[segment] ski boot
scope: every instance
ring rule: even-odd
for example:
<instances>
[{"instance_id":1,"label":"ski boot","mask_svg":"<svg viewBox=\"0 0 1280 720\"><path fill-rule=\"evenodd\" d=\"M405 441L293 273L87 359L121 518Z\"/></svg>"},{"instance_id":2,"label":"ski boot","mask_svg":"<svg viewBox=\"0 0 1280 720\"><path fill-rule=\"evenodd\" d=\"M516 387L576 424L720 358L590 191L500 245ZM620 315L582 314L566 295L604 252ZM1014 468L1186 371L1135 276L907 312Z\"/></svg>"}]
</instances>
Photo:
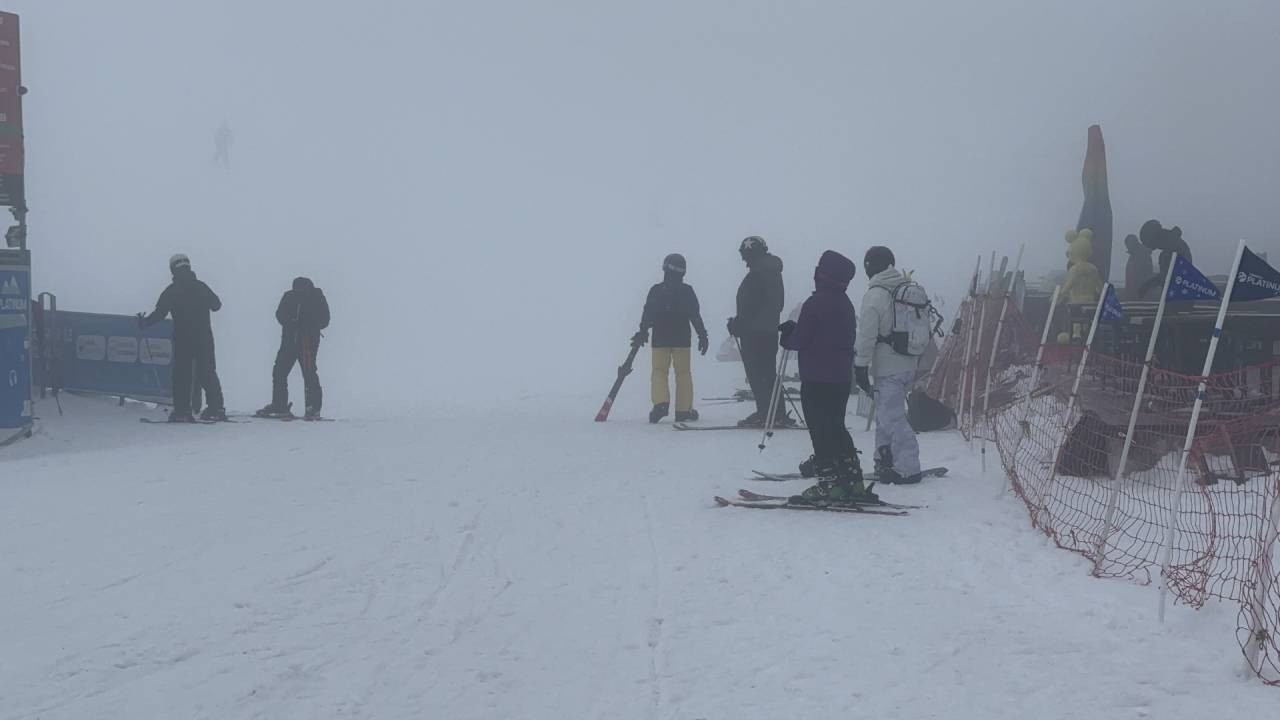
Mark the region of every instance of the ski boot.
<instances>
[{"instance_id":1,"label":"ski boot","mask_svg":"<svg viewBox=\"0 0 1280 720\"><path fill-rule=\"evenodd\" d=\"M654 425L669 414L669 403L656 403L653 407L649 414L649 422Z\"/></svg>"},{"instance_id":2,"label":"ski boot","mask_svg":"<svg viewBox=\"0 0 1280 720\"><path fill-rule=\"evenodd\" d=\"M171 423L195 423L196 421L194 416L189 413L185 413L171 412L168 417L167 421Z\"/></svg>"},{"instance_id":3,"label":"ski boot","mask_svg":"<svg viewBox=\"0 0 1280 720\"><path fill-rule=\"evenodd\" d=\"M898 471L892 468L887 468L879 471L877 475L878 481L885 484L900 485L906 485L919 484L923 478L923 473L918 473L906 476L901 475Z\"/></svg>"},{"instance_id":4,"label":"ski boot","mask_svg":"<svg viewBox=\"0 0 1280 720\"><path fill-rule=\"evenodd\" d=\"M699 414L694 408L689 410L683 411L677 410L675 414L675 422L694 422L699 420Z\"/></svg>"},{"instance_id":5,"label":"ski boot","mask_svg":"<svg viewBox=\"0 0 1280 720\"><path fill-rule=\"evenodd\" d=\"M799 464L799 473L801 477L806 479L815 477L817 474L816 470L817 460L815 455L811 455L809 458Z\"/></svg>"},{"instance_id":6,"label":"ski boot","mask_svg":"<svg viewBox=\"0 0 1280 720\"><path fill-rule=\"evenodd\" d=\"M224 409L216 408L206 408L199 416L201 421L210 422L225 422L229 420Z\"/></svg>"},{"instance_id":7,"label":"ski boot","mask_svg":"<svg viewBox=\"0 0 1280 720\"><path fill-rule=\"evenodd\" d=\"M891 446L887 445L877 446L873 459L874 471L877 476L881 476L884 472L893 468L893 462Z\"/></svg>"},{"instance_id":8,"label":"ski boot","mask_svg":"<svg viewBox=\"0 0 1280 720\"><path fill-rule=\"evenodd\" d=\"M864 485L862 473L856 457L841 459L835 463L817 467L819 481L799 495L790 498L789 502L797 504L818 505L841 505L874 504L881 502L879 498L869 487Z\"/></svg>"},{"instance_id":9,"label":"ski boot","mask_svg":"<svg viewBox=\"0 0 1280 720\"><path fill-rule=\"evenodd\" d=\"M314 421L320 419L320 408L317 406L308 406L305 410L303 420Z\"/></svg>"},{"instance_id":10,"label":"ski boot","mask_svg":"<svg viewBox=\"0 0 1280 720\"><path fill-rule=\"evenodd\" d=\"M758 411L752 413L747 417L737 423L737 426L743 428L764 428L765 417Z\"/></svg>"},{"instance_id":11,"label":"ski boot","mask_svg":"<svg viewBox=\"0 0 1280 720\"><path fill-rule=\"evenodd\" d=\"M272 403L255 412L255 417L264 418L288 418L293 417L291 410L291 403L282 407Z\"/></svg>"},{"instance_id":12,"label":"ski boot","mask_svg":"<svg viewBox=\"0 0 1280 720\"><path fill-rule=\"evenodd\" d=\"M774 427L779 428L790 428L797 427L799 423L795 418L791 417L788 413L785 412L780 416L775 417Z\"/></svg>"}]
</instances>

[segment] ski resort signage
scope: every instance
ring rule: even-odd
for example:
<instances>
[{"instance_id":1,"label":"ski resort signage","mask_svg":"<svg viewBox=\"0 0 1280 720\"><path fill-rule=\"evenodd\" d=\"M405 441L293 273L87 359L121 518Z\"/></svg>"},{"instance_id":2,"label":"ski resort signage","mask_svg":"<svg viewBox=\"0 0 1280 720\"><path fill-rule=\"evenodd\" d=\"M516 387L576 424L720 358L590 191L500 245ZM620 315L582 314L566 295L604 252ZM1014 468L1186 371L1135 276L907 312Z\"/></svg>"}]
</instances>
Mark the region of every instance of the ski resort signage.
<instances>
[{"instance_id":1,"label":"ski resort signage","mask_svg":"<svg viewBox=\"0 0 1280 720\"><path fill-rule=\"evenodd\" d=\"M173 350L171 321L166 320L139 331L136 318L131 316L58 311L56 319L60 385L66 390L125 397L167 404L172 400L171 381Z\"/></svg>"},{"instance_id":2,"label":"ski resort signage","mask_svg":"<svg viewBox=\"0 0 1280 720\"><path fill-rule=\"evenodd\" d=\"M24 207L24 159L21 99L22 94L19 31L19 20L16 14L0 12L0 205Z\"/></svg>"},{"instance_id":3,"label":"ski resort signage","mask_svg":"<svg viewBox=\"0 0 1280 720\"><path fill-rule=\"evenodd\" d=\"M32 420L29 318L30 266L20 260L0 257L0 442L7 440L15 430L22 430L30 427Z\"/></svg>"}]
</instances>

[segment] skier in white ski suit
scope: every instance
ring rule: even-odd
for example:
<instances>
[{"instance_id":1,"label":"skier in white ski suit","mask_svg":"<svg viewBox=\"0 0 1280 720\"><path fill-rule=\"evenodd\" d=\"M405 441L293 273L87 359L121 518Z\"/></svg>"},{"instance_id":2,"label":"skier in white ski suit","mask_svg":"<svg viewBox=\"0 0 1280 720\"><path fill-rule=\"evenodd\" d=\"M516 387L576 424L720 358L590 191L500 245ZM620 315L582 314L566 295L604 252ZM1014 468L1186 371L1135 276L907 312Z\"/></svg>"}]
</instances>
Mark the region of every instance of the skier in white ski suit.
<instances>
[{"instance_id":1,"label":"skier in white ski suit","mask_svg":"<svg viewBox=\"0 0 1280 720\"><path fill-rule=\"evenodd\" d=\"M862 301L855 347L855 376L858 387L875 398L876 442L875 464L880 483L912 484L920 481L919 445L915 433L907 419L907 398L915 379L920 358L897 353L887 341L893 328L894 310L894 289L910 279L895 267L895 259L888 247L876 246L868 250L864 259L864 269L869 285ZM874 387L869 376L874 376Z\"/></svg>"}]
</instances>

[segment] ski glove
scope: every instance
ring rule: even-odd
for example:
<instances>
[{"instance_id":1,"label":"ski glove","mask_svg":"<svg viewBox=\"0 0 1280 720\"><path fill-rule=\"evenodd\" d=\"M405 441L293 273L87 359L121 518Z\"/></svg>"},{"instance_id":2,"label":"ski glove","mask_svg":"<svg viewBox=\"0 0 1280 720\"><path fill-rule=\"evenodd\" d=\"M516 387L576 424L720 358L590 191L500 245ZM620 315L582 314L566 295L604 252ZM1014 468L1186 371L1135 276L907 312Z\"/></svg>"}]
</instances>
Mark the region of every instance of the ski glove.
<instances>
[{"instance_id":1,"label":"ski glove","mask_svg":"<svg viewBox=\"0 0 1280 720\"><path fill-rule=\"evenodd\" d=\"M643 347L646 343L648 334L646 330L639 330L631 339L632 344L639 347Z\"/></svg>"},{"instance_id":2,"label":"ski glove","mask_svg":"<svg viewBox=\"0 0 1280 720\"><path fill-rule=\"evenodd\" d=\"M698 335L698 350L700 354L705 356L709 347L709 342L708 335Z\"/></svg>"},{"instance_id":3,"label":"ski glove","mask_svg":"<svg viewBox=\"0 0 1280 720\"><path fill-rule=\"evenodd\" d=\"M726 327L729 335L734 337L738 337L737 328L737 317L732 317L727 320Z\"/></svg>"},{"instance_id":4,"label":"ski glove","mask_svg":"<svg viewBox=\"0 0 1280 720\"><path fill-rule=\"evenodd\" d=\"M789 340L797 325L796 321L789 320L780 324L778 328L780 335L781 344L785 347L789 341Z\"/></svg>"},{"instance_id":5,"label":"ski glove","mask_svg":"<svg viewBox=\"0 0 1280 720\"><path fill-rule=\"evenodd\" d=\"M873 393L869 378L868 367L862 366L855 366L855 380L856 384L866 395L871 396Z\"/></svg>"}]
</instances>

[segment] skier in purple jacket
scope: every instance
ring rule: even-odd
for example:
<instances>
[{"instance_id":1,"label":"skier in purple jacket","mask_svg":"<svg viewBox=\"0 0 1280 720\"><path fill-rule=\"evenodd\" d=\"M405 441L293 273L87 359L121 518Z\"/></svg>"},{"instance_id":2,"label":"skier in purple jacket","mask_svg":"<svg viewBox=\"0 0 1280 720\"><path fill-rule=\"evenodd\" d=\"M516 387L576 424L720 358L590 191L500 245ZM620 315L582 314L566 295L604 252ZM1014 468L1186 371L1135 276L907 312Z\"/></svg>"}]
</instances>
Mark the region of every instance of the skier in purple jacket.
<instances>
[{"instance_id":1,"label":"skier in purple jacket","mask_svg":"<svg viewBox=\"0 0 1280 720\"><path fill-rule=\"evenodd\" d=\"M782 347L798 353L802 405L813 445L813 457L801 464L801 473L807 477L818 477L818 483L792 500L814 503L873 502L879 499L865 487L856 448L845 425L845 416L852 386L857 316L846 290L856 273L855 263L833 250L823 252L815 270L815 291L803 304L798 321L788 321L779 326Z\"/></svg>"}]
</instances>

